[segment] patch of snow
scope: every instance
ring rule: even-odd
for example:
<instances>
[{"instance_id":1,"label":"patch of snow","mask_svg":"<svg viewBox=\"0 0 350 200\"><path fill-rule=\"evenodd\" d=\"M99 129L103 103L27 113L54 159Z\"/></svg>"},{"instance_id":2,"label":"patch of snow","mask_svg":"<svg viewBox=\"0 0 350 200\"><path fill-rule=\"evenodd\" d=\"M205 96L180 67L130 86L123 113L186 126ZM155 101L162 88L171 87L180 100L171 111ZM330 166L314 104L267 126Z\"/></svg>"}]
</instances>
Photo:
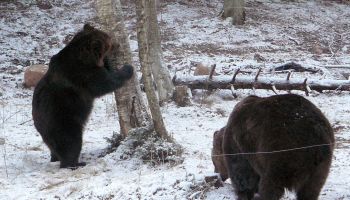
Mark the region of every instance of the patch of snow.
<instances>
[{"instance_id":1,"label":"patch of snow","mask_svg":"<svg viewBox=\"0 0 350 200\"><path fill-rule=\"evenodd\" d=\"M193 98L194 105L187 107L178 107L172 103L165 105L162 110L167 129L184 148L184 162L174 166L164 164L156 167L144 163L138 159L122 159L117 151L100 158L108 146L106 139L119 131L118 119L113 95L108 95L96 100L94 108L85 130L81 160L86 161L87 166L75 170L59 169L59 162L51 163L48 149L33 125L31 113L31 100L33 91L22 87L23 72L28 63L48 63L50 57L62 48L67 35L72 35L87 22L94 22L95 16L91 1L83 0L62 0L54 2L52 9L44 10L32 5L34 1L29 1L24 7L5 1L0 3L0 91L0 199L190 199L195 187L202 182L205 176L213 173L214 169L211 159L212 134L226 124L229 115L236 103L249 95L269 96L275 94L271 91L246 89L237 91L238 99L231 98L231 91L218 90L209 95L205 91L197 90ZM189 65L193 61L209 64L217 64L217 72L232 75L235 69L240 68L253 78L259 66L264 68L261 77L285 77L286 73L271 75L268 71L273 67L294 60L306 67L316 67L322 69L323 73L295 73L292 78L329 79L340 79L341 70L322 67L335 64L350 65L349 36L350 6L341 4L317 2L306 2L294 3L282 1L247 1L247 22L245 26L234 27L227 21L217 17L221 5L219 0L215 0L205 4L161 3L160 18L165 61L174 74L175 69L183 69L177 73L185 75L191 74ZM336 131L336 147L330 174L320 196L320 200L339 199L350 199L350 192L348 186L350 182L350 124L350 99L349 92L332 91L321 94L312 91L307 98L318 106L326 115ZM210 188L204 195L204 199L212 200L221 199L236 199L231 184L227 180L222 188ZM134 60L137 60L137 46L135 26L135 15L130 14L133 6L124 7ZM326 48L324 53L317 55L310 50L313 43L319 43ZM266 59L263 63L254 59L256 52ZM326 51L333 40L335 55ZM294 195L289 193L284 196L284 200L294 199ZM10 73L10 68L16 69L20 73ZM306 96L300 90L292 92ZM296 44L290 37L301 44ZM337 38L342 33L342 39Z\"/></svg>"}]
</instances>

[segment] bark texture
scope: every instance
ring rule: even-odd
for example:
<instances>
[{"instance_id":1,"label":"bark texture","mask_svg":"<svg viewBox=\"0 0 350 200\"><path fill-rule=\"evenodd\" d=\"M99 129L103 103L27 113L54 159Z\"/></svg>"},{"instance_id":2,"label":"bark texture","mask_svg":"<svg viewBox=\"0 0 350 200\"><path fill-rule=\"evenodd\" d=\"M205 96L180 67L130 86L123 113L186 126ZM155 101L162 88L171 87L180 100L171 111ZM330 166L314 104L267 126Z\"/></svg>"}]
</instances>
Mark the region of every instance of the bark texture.
<instances>
[{"instance_id":1,"label":"bark texture","mask_svg":"<svg viewBox=\"0 0 350 200\"><path fill-rule=\"evenodd\" d=\"M163 60L161 45L161 41L160 34L157 17L157 13L156 4L155 0L148 0L145 6L143 12L148 15L148 20L145 22L148 29L147 34L146 32L148 41L151 67L153 78L155 82L160 104L163 103L171 98L174 87L169 72L165 66ZM140 15L141 10L137 9L137 15Z\"/></svg>"},{"instance_id":2,"label":"bark texture","mask_svg":"<svg viewBox=\"0 0 350 200\"><path fill-rule=\"evenodd\" d=\"M139 48L139 55L141 66L142 71L144 79L144 85L149 105L151 111L152 119L156 133L161 137L165 139L170 139L167 132L161 113L158 99L155 90L153 89L152 78L152 72L151 67L155 59L152 59L151 56L153 55L150 51L151 46L148 39L148 35L150 30L149 27L149 12L147 12L147 8L153 0L139 0L135 1L137 13L137 33Z\"/></svg>"},{"instance_id":3,"label":"bark texture","mask_svg":"<svg viewBox=\"0 0 350 200\"><path fill-rule=\"evenodd\" d=\"M150 118L143 100L142 95L138 81L136 70L134 70L134 75L123 87L115 91L115 98L117 105L119 119L122 135L125 137L129 131L133 128L146 126ZM127 63L132 65L132 58L128 39L125 28L120 0L96 0L97 9L100 22L104 31L108 32L116 43L119 44L115 50L113 58L111 58L111 64L117 67Z\"/></svg>"},{"instance_id":4,"label":"bark texture","mask_svg":"<svg viewBox=\"0 0 350 200\"><path fill-rule=\"evenodd\" d=\"M232 17L232 23L235 25L243 25L245 21L245 7L244 9L245 4L244 0L224 0L224 11L223 16L224 18L231 17Z\"/></svg>"}]
</instances>

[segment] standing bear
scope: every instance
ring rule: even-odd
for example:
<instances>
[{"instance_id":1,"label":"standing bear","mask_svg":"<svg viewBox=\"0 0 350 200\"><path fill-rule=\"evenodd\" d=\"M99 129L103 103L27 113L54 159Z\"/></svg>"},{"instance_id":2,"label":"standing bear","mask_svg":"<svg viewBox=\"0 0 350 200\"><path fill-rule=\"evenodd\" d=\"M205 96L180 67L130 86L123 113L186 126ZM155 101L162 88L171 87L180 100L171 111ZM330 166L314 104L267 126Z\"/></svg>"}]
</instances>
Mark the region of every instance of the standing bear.
<instances>
[{"instance_id":1,"label":"standing bear","mask_svg":"<svg viewBox=\"0 0 350 200\"><path fill-rule=\"evenodd\" d=\"M60 52L52 57L49 64L49 68L47 72L37 85L34 91L32 106L32 114L35 127L42 137L44 141L51 151L51 162L60 161L60 168L76 168L80 166L84 166L85 162L79 162L79 157L82 146L82 140L83 128L87 120L93 106L94 99L113 91L122 86L124 82L132 77L133 73L133 67L129 65L125 65L119 70L109 65L108 57L114 46L111 39L106 33L86 24Z\"/></svg>"},{"instance_id":2,"label":"standing bear","mask_svg":"<svg viewBox=\"0 0 350 200\"><path fill-rule=\"evenodd\" d=\"M223 180L230 178L239 200L278 200L283 196L285 189L296 192L297 200L317 200L328 175L331 163L334 145L334 135L330 123L318 108L309 101L299 95L287 94L262 98L255 96L249 96L236 105L225 127L214 133L212 157L216 172L220 174Z\"/></svg>"}]
</instances>

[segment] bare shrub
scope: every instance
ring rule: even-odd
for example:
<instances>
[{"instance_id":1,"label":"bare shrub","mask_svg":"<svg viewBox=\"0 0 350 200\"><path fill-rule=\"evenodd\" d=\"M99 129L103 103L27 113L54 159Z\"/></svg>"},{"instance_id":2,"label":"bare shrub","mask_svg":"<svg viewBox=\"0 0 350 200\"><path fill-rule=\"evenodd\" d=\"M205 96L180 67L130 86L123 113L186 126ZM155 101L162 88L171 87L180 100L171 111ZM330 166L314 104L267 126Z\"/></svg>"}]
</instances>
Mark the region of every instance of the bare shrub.
<instances>
[{"instance_id":1,"label":"bare shrub","mask_svg":"<svg viewBox=\"0 0 350 200\"><path fill-rule=\"evenodd\" d=\"M120 152L120 159L129 159L133 157L136 157L140 159L144 162L149 164L154 165L166 164L175 165L179 164L183 162L182 154L184 149L178 143L174 142L169 142L168 140L158 137L154 131L150 132L146 130L131 131L123 141L121 134L113 134L112 138L106 140L110 143L110 147L107 149L106 153L111 153L116 150Z\"/></svg>"}]
</instances>

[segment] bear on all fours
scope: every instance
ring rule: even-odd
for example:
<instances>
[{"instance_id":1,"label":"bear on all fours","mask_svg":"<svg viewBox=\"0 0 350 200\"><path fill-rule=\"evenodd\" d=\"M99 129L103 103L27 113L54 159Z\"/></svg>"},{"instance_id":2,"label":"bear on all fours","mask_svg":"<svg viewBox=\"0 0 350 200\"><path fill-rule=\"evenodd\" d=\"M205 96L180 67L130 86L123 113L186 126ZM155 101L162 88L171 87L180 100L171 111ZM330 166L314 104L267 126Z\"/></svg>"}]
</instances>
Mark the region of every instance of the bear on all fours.
<instances>
[{"instance_id":1,"label":"bear on all fours","mask_svg":"<svg viewBox=\"0 0 350 200\"><path fill-rule=\"evenodd\" d=\"M60 168L76 168L80 166L84 166L85 162L79 162L79 158L82 145L82 141L83 129L93 106L94 99L113 91L122 86L133 74L133 67L126 64L120 69L116 69L110 66L108 57L115 45L106 33L86 24L63 49L51 58L47 72L37 85L34 91L32 105L32 114L35 127L50 150L52 162L60 161Z\"/></svg>"},{"instance_id":2,"label":"bear on all fours","mask_svg":"<svg viewBox=\"0 0 350 200\"><path fill-rule=\"evenodd\" d=\"M216 172L220 173L223 180L230 178L236 194L239 200L279 200L287 189L295 192L298 200L317 200L323 186L327 178L331 164L334 146L334 133L328 120L316 106L306 99L298 95L289 94L261 98L256 96L250 96L244 99L235 106L225 127L214 133L212 157Z\"/></svg>"}]
</instances>

